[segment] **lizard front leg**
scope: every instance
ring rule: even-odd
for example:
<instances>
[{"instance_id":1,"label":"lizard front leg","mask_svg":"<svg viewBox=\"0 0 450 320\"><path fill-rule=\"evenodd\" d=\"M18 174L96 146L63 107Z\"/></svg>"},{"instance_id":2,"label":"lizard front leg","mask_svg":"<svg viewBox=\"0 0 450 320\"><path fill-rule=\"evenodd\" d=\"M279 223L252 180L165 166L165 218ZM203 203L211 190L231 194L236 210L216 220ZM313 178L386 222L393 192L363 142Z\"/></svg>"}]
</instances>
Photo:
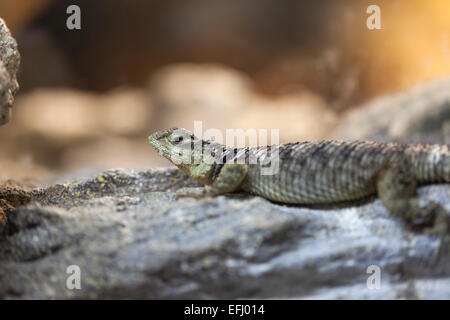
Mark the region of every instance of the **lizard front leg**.
<instances>
[{"instance_id":1,"label":"lizard front leg","mask_svg":"<svg viewBox=\"0 0 450 320\"><path fill-rule=\"evenodd\" d=\"M440 236L441 242L438 255L438 260L445 249L446 251L450 246L449 234L450 230L450 214L440 205L432 201L427 202L419 198L416 193L417 182L413 175L409 172L407 164L399 165L391 165L381 170L378 176L377 185L378 195L385 207L393 214L399 216L412 226L428 226L426 232Z\"/></svg>"},{"instance_id":2,"label":"lizard front leg","mask_svg":"<svg viewBox=\"0 0 450 320\"><path fill-rule=\"evenodd\" d=\"M211 195L218 195L227 193L232 192L238 190L241 184L247 175L248 168L246 164L237 164L233 163L231 164L225 164L221 170L219 174L212 184L205 187L206 194Z\"/></svg>"},{"instance_id":3,"label":"lizard front leg","mask_svg":"<svg viewBox=\"0 0 450 320\"><path fill-rule=\"evenodd\" d=\"M190 190L180 190L180 192L177 196L177 198L184 197L190 197L199 198L207 196L214 196L223 194L231 192L238 190L240 186L245 178L247 174L248 169L247 165L243 164L238 164L232 163L230 164L225 164L221 170L219 174L211 184L206 186L202 189Z\"/></svg>"}]
</instances>

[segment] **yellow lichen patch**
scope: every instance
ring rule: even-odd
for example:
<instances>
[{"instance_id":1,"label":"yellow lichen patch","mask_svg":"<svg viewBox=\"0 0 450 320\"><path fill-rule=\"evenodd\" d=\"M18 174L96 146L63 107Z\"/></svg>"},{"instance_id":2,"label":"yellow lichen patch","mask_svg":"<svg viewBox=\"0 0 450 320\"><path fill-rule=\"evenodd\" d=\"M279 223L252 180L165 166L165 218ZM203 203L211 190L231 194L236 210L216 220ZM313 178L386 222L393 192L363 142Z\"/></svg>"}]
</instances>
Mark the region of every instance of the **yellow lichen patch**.
<instances>
[{"instance_id":1,"label":"yellow lichen patch","mask_svg":"<svg viewBox=\"0 0 450 320\"><path fill-rule=\"evenodd\" d=\"M104 176L100 174L97 178L97 179L100 183L104 183L105 181L104 177L102 177Z\"/></svg>"}]
</instances>

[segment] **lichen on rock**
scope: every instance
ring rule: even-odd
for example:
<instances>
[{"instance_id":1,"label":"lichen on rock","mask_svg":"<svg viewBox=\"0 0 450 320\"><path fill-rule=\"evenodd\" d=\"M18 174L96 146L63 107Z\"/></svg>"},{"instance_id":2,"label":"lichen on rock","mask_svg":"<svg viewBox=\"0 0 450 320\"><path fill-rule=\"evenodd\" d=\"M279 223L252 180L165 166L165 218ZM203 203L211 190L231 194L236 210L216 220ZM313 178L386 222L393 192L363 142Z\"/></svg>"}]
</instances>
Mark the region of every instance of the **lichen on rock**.
<instances>
[{"instance_id":1,"label":"lichen on rock","mask_svg":"<svg viewBox=\"0 0 450 320\"><path fill-rule=\"evenodd\" d=\"M20 55L16 41L12 36L4 21L0 17L0 126L6 123L10 120L11 114L11 108L14 101L14 97L17 92L19 87L16 75L20 65Z\"/></svg>"}]
</instances>

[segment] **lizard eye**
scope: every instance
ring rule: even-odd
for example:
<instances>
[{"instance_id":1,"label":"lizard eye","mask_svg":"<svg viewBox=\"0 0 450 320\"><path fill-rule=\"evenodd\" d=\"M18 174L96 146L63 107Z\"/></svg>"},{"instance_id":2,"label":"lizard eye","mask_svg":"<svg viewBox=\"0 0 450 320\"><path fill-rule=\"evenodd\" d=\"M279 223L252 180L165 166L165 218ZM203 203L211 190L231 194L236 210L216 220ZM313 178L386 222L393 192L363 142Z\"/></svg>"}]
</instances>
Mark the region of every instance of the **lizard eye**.
<instances>
[{"instance_id":1,"label":"lizard eye","mask_svg":"<svg viewBox=\"0 0 450 320\"><path fill-rule=\"evenodd\" d=\"M176 136L172 139L173 143L177 144L183 141L183 136L179 135L181 136Z\"/></svg>"}]
</instances>

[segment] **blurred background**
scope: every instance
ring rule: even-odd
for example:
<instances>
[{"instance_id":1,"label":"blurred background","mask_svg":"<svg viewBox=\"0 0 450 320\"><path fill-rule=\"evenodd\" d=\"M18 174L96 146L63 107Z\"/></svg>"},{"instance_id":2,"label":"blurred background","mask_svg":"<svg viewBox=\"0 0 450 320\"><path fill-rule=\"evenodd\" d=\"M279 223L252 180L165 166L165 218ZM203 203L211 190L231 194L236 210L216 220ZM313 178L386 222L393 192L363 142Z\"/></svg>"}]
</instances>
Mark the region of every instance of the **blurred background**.
<instances>
[{"instance_id":1,"label":"blurred background","mask_svg":"<svg viewBox=\"0 0 450 320\"><path fill-rule=\"evenodd\" d=\"M157 130L178 125L193 130L193 120L203 120L203 128L233 128L280 129L280 142L327 139L346 113L357 108L375 97L395 92L450 75L450 1L446 0L348 0L344 1L300 0L94 0L0 0L0 15L6 22L18 43L22 58L21 68L18 78L21 88L13 108L13 119L9 124L0 128L0 178L39 182L87 174L109 168L144 168L167 165L147 144L147 136ZM366 26L366 7L376 3L381 9L382 30L368 30ZM73 3L81 8L81 30L66 29L67 7Z\"/></svg>"}]
</instances>

